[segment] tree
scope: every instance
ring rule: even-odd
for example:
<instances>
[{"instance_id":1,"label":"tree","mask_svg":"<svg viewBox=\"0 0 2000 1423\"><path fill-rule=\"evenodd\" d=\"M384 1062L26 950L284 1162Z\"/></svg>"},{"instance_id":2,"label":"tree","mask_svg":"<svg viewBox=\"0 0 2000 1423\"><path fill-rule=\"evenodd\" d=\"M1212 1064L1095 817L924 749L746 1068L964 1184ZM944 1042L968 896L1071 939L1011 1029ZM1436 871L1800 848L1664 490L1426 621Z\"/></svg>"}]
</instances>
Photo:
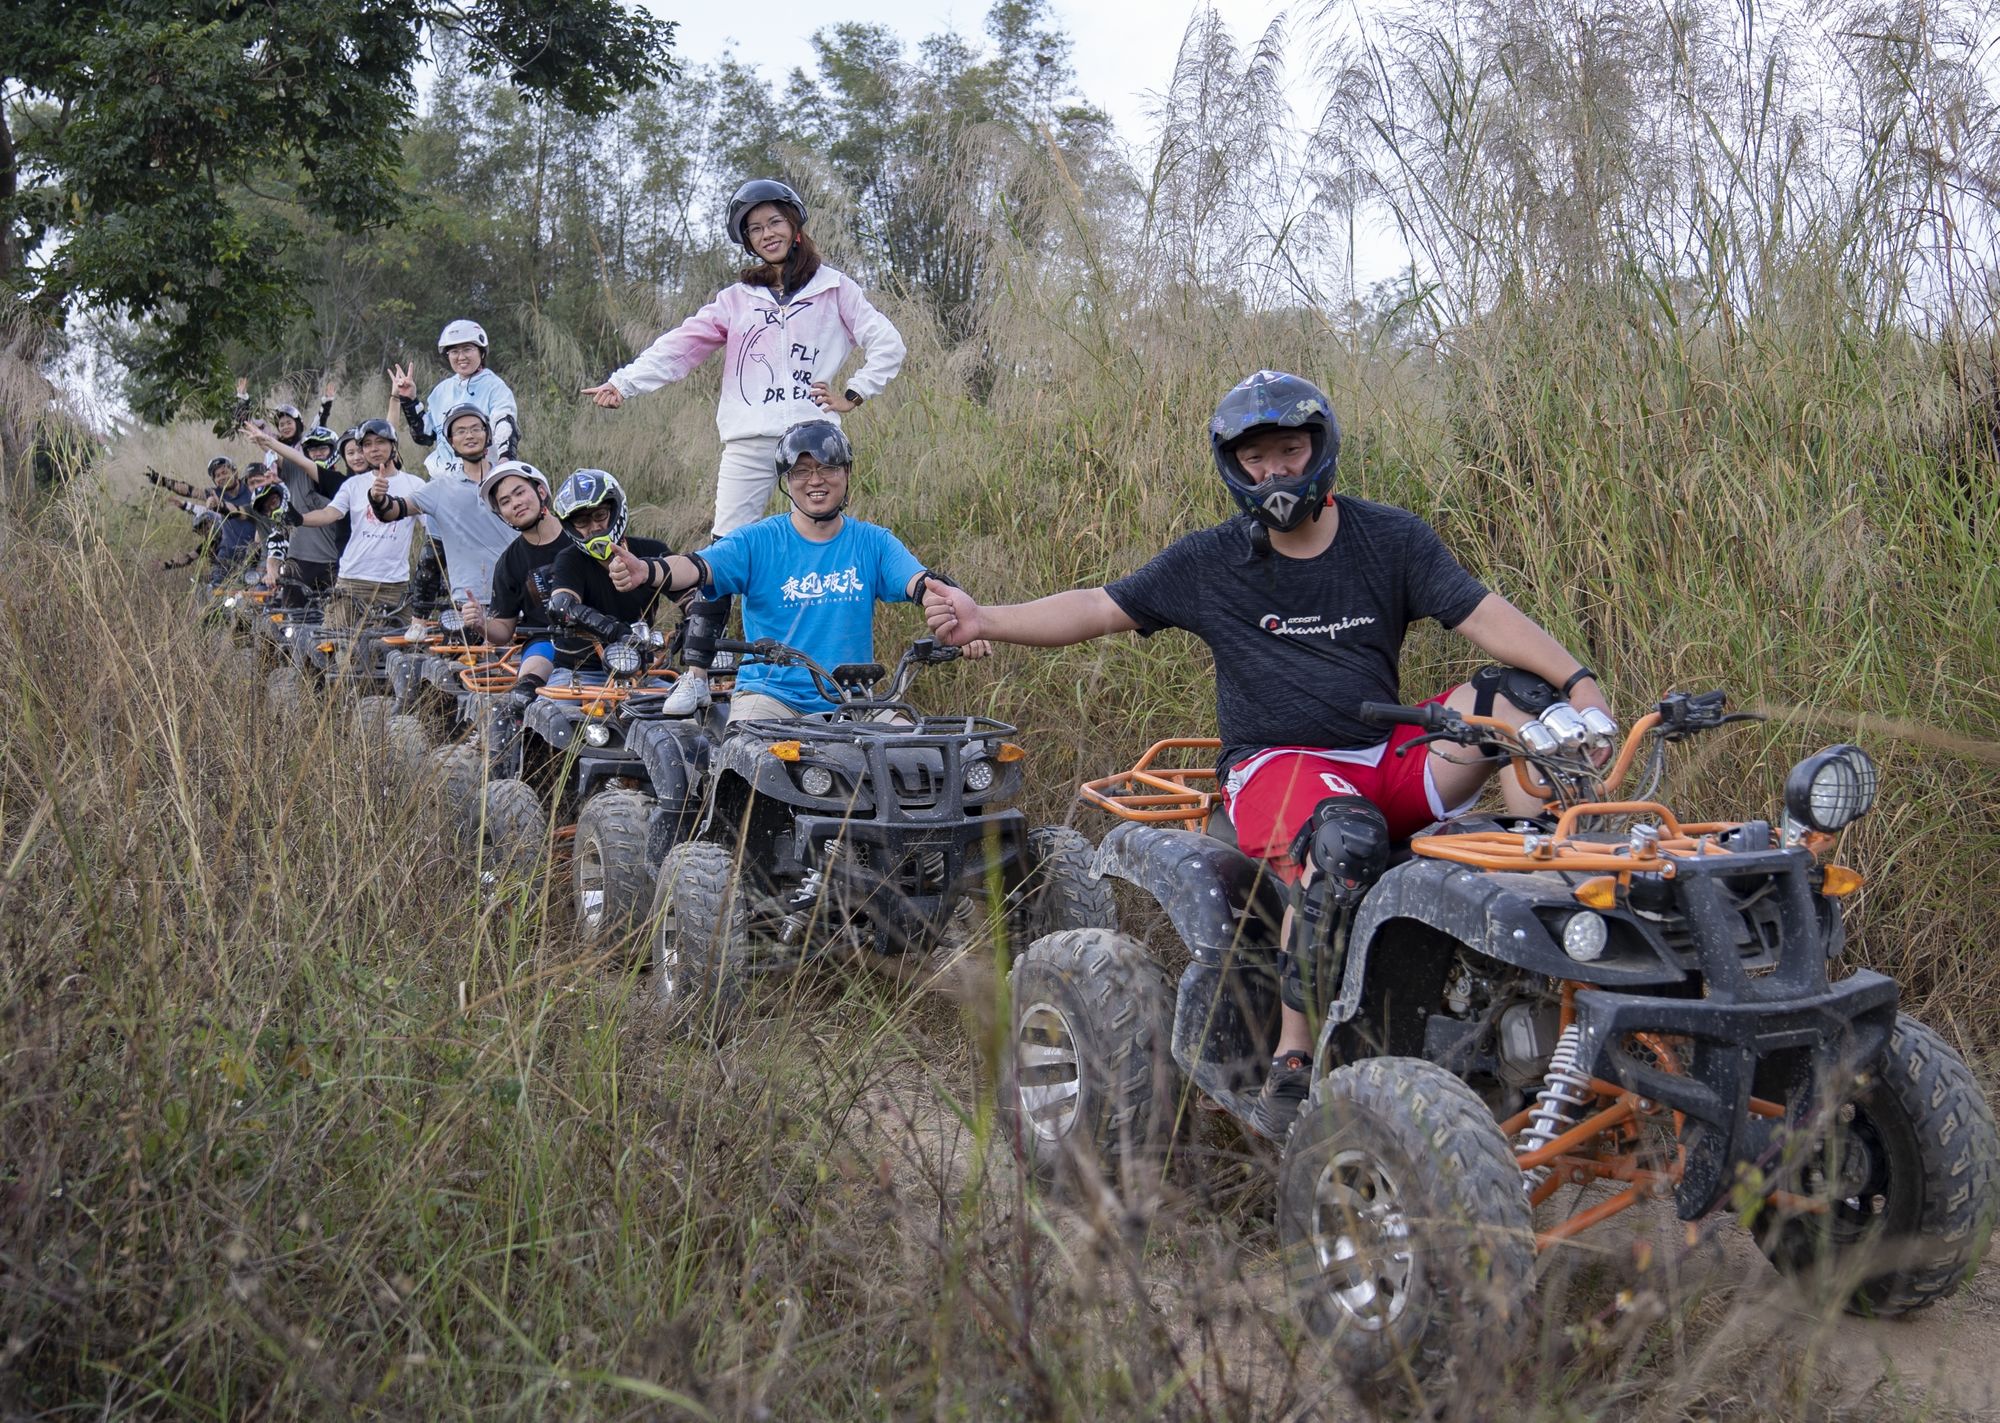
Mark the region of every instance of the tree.
<instances>
[{"instance_id":1,"label":"tree","mask_svg":"<svg viewBox=\"0 0 2000 1423\"><path fill-rule=\"evenodd\" d=\"M139 325L135 401L144 414L160 418L191 402L219 412L230 388L225 351L305 311L285 261L307 217L350 234L394 224L404 211L402 138L414 111L413 69L433 34L457 36L473 74L513 85L533 104L593 117L609 111L617 97L673 78L672 25L609 0L378 0L167 0L139 8L114 0L10 0L0 16L0 291L47 326L82 305L122 312Z\"/></svg>"}]
</instances>

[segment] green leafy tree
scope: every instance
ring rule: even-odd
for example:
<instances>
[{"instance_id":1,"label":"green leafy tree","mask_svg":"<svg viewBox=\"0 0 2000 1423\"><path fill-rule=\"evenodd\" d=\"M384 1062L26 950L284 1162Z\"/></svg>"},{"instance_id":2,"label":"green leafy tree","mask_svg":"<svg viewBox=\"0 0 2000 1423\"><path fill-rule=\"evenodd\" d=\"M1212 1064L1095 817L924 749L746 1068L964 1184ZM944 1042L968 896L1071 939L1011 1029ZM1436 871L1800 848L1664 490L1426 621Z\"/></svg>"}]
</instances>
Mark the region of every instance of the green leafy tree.
<instances>
[{"instance_id":1,"label":"green leafy tree","mask_svg":"<svg viewBox=\"0 0 2000 1423\"><path fill-rule=\"evenodd\" d=\"M0 13L0 291L47 326L82 305L122 313L136 325L134 400L144 413L160 417L191 402L219 411L229 391L228 353L309 312L289 259L310 227L348 236L395 224L407 208L400 172L415 99L411 73L432 37L451 37L470 76L520 92L544 125L607 113L619 96L670 80L672 24L606 0L265 0L166 0L141 8L114 0L12 0Z\"/></svg>"}]
</instances>

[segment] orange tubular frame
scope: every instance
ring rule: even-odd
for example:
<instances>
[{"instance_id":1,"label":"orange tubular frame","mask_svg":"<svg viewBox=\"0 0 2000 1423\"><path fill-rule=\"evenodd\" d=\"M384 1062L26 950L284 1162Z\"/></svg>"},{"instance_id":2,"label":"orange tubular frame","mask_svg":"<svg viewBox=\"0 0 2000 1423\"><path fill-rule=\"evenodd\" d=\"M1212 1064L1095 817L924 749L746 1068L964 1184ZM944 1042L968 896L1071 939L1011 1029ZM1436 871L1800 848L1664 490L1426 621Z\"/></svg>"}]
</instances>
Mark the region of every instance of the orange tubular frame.
<instances>
[{"instance_id":1,"label":"orange tubular frame","mask_svg":"<svg viewBox=\"0 0 2000 1423\"><path fill-rule=\"evenodd\" d=\"M1221 743L1217 738L1184 737L1163 739L1150 746L1131 769L1082 783L1078 797L1122 819L1143 823L1164 824L1179 823L1198 830L1222 799L1219 789L1201 789L1202 782L1213 788L1216 779L1213 767L1159 767L1154 763L1163 753L1177 749L1219 751Z\"/></svg>"}]
</instances>

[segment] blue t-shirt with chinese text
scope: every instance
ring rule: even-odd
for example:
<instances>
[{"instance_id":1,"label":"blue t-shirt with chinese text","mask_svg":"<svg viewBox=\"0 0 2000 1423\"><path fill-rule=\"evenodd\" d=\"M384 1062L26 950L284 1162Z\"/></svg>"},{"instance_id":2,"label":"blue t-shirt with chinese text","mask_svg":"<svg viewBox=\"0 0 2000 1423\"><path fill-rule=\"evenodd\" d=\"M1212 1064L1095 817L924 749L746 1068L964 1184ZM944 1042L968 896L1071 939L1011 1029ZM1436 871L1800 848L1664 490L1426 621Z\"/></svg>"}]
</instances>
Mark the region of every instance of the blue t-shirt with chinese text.
<instances>
[{"instance_id":1,"label":"blue t-shirt with chinese text","mask_svg":"<svg viewBox=\"0 0 2000 1423\"><path fill-rule=\"evenodd\" d=\"M714 579L704 596L737 595L743 597L743 625L747 639L770 638L803 651L828 670L842 663L873 662L873 604L907 601L907 588L924 567L889 530L848 516L833 539L817 544L800 535L786 513L735 530L701 552ZM771 696L804 713L831 709L804 668L750 664L738 672L736 688Z\"/></svg>"}]
</instances>

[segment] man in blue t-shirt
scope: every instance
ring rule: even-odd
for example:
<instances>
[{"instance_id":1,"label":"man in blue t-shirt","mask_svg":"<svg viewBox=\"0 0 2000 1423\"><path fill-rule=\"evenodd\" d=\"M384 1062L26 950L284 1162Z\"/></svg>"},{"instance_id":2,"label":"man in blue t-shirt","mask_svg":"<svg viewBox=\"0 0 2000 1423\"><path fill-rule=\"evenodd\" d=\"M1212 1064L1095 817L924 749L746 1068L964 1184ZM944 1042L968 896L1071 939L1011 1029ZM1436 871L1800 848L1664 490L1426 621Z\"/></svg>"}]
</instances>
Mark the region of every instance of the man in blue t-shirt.
<instances>
[{"instance_id":1,"label":"man in blue t-shirt","mask_svg":"<svg viewBox=\"0 0 2000 1423\"><path fill-rule=\"evenodd\" d=\"M793 510L738 529L695 555L643 558L621 551L606 565L618 591L654 585L671 595L699 588L705 600L734 594L743 598L743 624L748 639L771 638L804 652L824 667L873 661L873 615L876 602L913 602L922 597L926 579L936 579L888 529L845 515L854 454L845 433L830 421L808 421L792 426L780 440L775 459ZM832 709L804 668L752 664L737 673L730 720L788 718ZM983 644L968 654L985 655Z\"/></svg>"}]
</instances>

